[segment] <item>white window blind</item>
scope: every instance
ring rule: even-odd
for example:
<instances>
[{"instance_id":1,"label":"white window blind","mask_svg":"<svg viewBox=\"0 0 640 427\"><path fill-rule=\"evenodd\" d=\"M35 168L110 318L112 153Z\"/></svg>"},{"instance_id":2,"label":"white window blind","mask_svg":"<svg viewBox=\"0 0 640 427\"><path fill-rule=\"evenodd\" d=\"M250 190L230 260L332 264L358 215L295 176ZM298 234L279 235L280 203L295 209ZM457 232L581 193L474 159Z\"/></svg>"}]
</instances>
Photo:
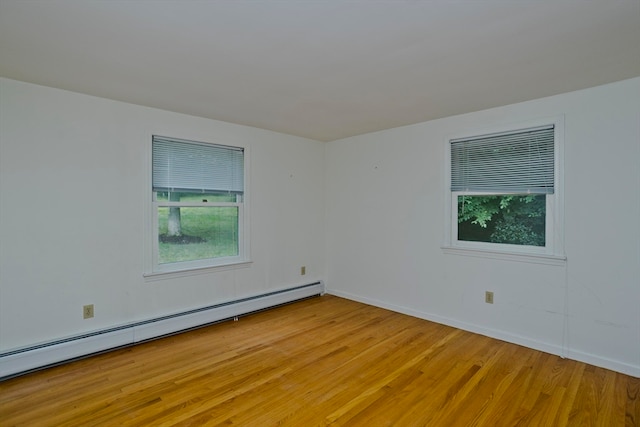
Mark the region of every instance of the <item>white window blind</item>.
<instances>
[{"instance_id":1,"label":"white window blind","mask_svg":"<svg viewBox=\"0 0 640 427\"><path fill-rule=\"evenodd\" d=\"M469 138L451 140L451 191L465 191L513 193L554 194L554 126L548 126L523 130L516 132L495 134Z\"/></svg>"},{"instance_id":2,"label":"white window blind","mask_svg":"<svg viewBox=\"0 0 640 427\"><path fill-rule=\"evenodd\" d=\"M214 145L157 136L153 136L152 148L153 166L153 175L152 179L154 191L162 191L196 193L227 193L242 194L244 190L244 150L240 148L218 145Z\"/></svg>"}]
</instances>

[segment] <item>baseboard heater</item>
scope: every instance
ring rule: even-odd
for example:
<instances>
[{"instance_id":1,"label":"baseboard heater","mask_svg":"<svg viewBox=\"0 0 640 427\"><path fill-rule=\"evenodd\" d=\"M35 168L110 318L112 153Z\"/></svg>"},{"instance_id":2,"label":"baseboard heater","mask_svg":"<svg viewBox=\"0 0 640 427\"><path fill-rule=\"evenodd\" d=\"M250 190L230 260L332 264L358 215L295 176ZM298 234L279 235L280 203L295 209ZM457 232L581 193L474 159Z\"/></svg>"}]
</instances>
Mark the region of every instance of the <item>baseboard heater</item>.
<instances>
[{"instance_id":1,"label":"baseboard heater","mask_svg":"<svg viewBox=\"0 0 640 427\"><path fill-rule=\"evenodd\" d=\"M0 353L0 381L24 374L98 353L134 344L223 321L306 298L324 294L324 283L319 281L295 287L240 299L138 322L105 329L67 338Z\"/></svg>"}]
</instances>

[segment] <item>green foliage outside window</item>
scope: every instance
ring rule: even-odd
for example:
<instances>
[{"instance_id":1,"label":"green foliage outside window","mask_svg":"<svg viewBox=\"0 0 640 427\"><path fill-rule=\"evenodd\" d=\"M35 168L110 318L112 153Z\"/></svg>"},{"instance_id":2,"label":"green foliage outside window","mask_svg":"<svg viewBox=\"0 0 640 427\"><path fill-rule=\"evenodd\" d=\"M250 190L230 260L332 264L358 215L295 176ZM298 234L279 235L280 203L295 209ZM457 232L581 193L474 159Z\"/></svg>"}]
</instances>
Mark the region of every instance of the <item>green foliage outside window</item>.
<instances>
[{"instance_id":1,"label":"green foliage outside window","mask_svg":"<svg viewBox=\"0 0 640 427\"><path fill-rule=\"evenodd\" d=\"M545 246L545 230L546 196L542 194L530 194L526 195L458 196L458 240L536 246Z\"/></svg>"}]
</instances>

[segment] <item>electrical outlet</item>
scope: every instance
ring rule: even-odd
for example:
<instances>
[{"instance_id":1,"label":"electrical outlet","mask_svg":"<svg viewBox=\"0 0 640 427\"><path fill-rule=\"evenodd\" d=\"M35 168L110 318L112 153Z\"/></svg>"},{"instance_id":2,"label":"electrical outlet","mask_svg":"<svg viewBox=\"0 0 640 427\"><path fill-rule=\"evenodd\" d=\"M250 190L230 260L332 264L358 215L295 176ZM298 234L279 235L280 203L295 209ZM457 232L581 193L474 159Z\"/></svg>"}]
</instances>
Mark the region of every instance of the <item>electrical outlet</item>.
<instances>
[{"instance_id":1,"label":"electrical outlet","mask_svg":"<svg viewBox=\"0 0 640 427\"><path fill-rule=\"evenodd\" d=\"M305 275L306 273L306 266L302 266L300 269L300 273L301 275Z\"/></svg>"},{"instance_id":2,"label":"electrical outlet","mask_svg":"<svg viewBox=\"0 0 640 427\"><path fill-rule=\"evenodd\" d=\"M94 316L94 305L92 304L88 305L84 305L83 308L83 318L86 319L93 318Z\"/></svg>"},{"instance_id":3,"label":"electrical outlet","mask_svg":"<svg viewBox=\"0 0 640 427\"><path fill-rule=\"evenodd\" d=\"M485 302L489 304L493 304L494 302L494 293L490 291L486 291L485 294Z\"/></svg>"}]
</instances>

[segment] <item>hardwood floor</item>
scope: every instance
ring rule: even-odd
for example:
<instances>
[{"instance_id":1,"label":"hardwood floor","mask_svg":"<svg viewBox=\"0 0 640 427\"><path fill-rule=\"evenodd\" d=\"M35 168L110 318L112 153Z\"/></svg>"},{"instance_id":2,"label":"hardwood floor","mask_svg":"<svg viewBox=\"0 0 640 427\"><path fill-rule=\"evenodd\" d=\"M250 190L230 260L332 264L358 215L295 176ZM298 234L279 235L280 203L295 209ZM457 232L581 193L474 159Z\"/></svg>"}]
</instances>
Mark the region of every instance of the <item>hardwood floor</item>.
<instances>
[{"instance_id":1,"label":"hardwood floor","mask_svg":"<svg viewBox=\"0 0 640 427\"><path fill-rule=\"evenodd\" d=\"M640 379L370 306L332 296L322 296L244 317L237 322L227 322L0 382L0 426L182 426L221 425L262 426L282 425L297 426L335 425L366 426L640 426Z\"/></svg>"}]
</instances>

